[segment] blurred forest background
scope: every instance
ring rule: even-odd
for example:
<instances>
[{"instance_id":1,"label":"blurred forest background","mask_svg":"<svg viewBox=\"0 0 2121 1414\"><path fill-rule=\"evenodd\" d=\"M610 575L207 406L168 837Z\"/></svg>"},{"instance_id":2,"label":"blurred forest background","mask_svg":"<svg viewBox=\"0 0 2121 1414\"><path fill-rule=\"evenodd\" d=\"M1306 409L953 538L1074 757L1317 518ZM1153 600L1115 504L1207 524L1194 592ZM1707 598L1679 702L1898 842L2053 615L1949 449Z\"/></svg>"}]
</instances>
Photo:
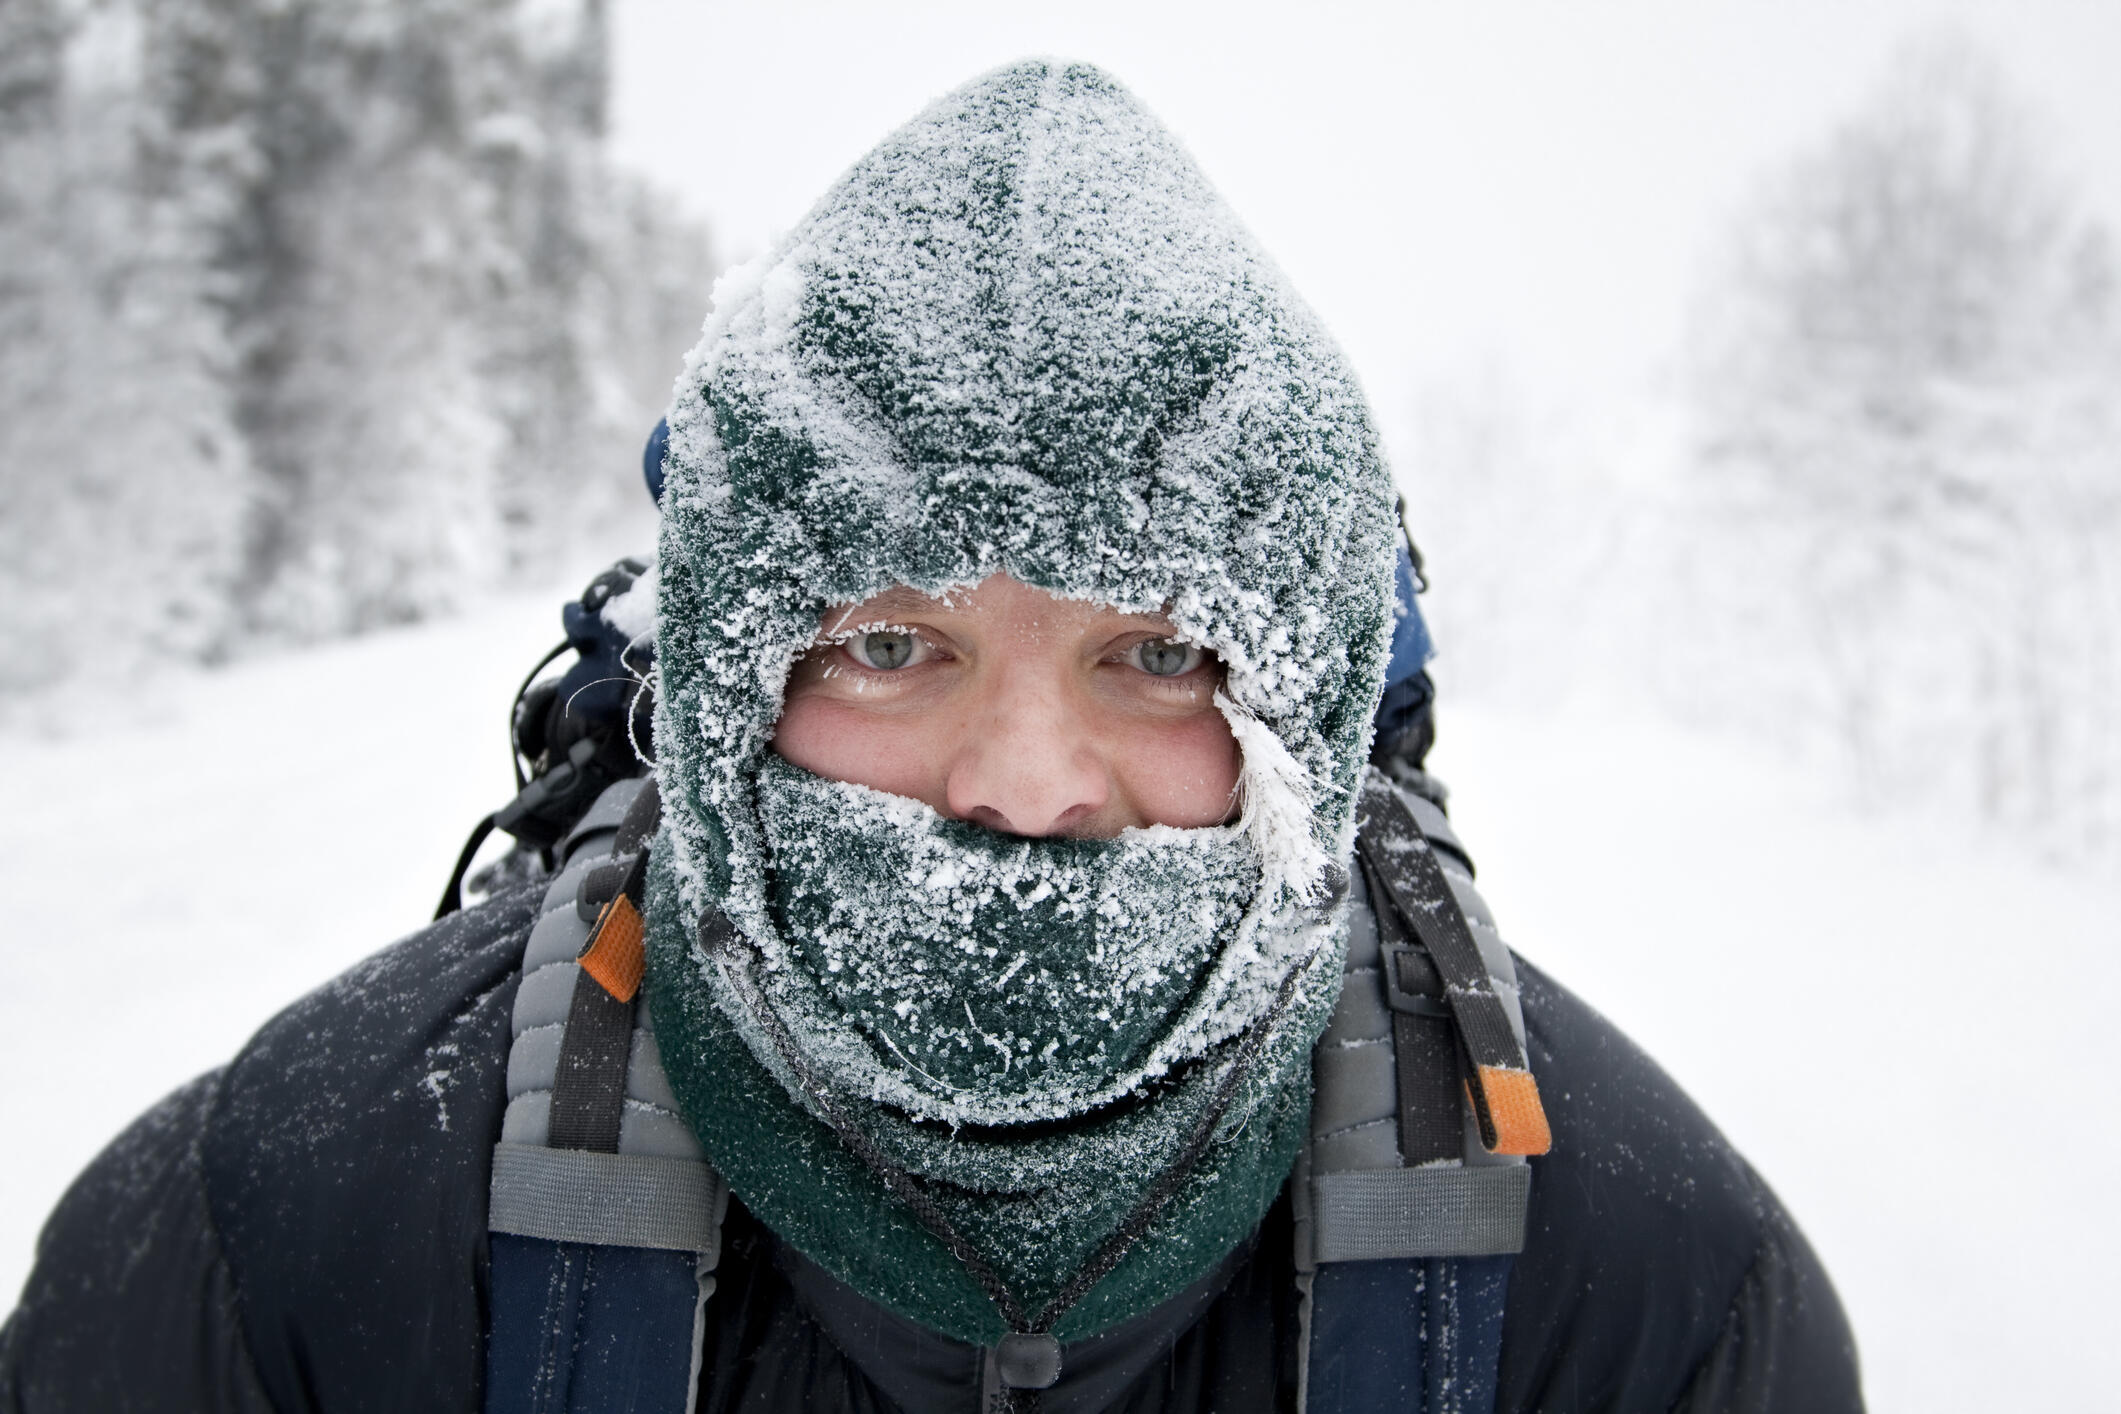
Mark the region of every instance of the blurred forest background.
<instances>
[{"instance_id":1,"label":"blurred forest background","mask_svg":"<svg viewBox=\"0 0 2121 1414\"><path fill-rule=\"evenodd\" d=\"M637 455L703 314L714 266L706 231L610 162L604 147L609 80L603 4L401 0L7 0L0 15L0 585L8 604L0 692L84 677L121 684L156 662L204 662L446 613L500 582L537 577L619 515L643 516Z\"/></svg>"},{"instance_id":2,"label":"blurred forest background","mask_svg":"<svg viewBox=\"0 0 2121 1414\"><path fill-rule=\"evenodd\" d=\"M1670 447L1599 454L1496 379L1424 391L1416 408L1410 496L1431 542L1443 676L1491 699L1534 701L1624 688L1685 721L1734 731L1841 773L1864 802L1933 808L1994 824L2052 860L2110 871L2121 861L2121 566L2121 330L2111 234L2047 162L2040 115L1981 50L1961 37L1929 37L1906 45L1862 105L1758 185L1696 281L1689 333L1673 361L1679 429Z\"/></svg>"},{"instance_id":3,"label":"blurred forest background","mask_svg":"<svg viewBox=\"0 0 2121 1414\"><path fill-rule=\"evenodd\" d=\"M704 310L716 262L706 229L611 159L609 20L602 0L8 0L0 12L0 646L0 717L14 703L451 612L494 587L543 582L585 545L638 549L647 539L635 457ZM1399 463L1438 588L1432 598L1446 691L1526 703L1610 691L1825 762L1868 800L1931 803L2006 827L2048 855L2106 869L2121 862L2121 597L2121 328L2111 236L2047 157L2039 108L1969 41L1914 42L1860 104L1754 182L1752 199L1696 273L1691 330L1671 358L1678 433L1645 451L1587 436L1499 374L1420 386L1393 428Z\"/></svg>"}]
</instances>

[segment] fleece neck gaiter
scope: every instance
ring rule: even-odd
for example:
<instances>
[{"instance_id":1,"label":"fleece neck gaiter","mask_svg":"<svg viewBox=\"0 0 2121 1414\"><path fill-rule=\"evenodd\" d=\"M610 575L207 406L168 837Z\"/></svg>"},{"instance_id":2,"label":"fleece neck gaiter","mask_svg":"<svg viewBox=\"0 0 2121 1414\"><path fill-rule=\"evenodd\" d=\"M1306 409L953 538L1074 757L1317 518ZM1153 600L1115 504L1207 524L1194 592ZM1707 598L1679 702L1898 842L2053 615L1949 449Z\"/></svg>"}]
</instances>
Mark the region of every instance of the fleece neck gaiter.
<instances>
[{"instance_id":1,"label":"fleece neck gaiter","mask_svg":"<svg viewBox=\"0 0 2121 1414\"><path fill-rule=\"evenodd\" d=\"M813 1086L824 1091L884 1161L913 1179L1016 1296L1025 1315L1044 1308L1168 1174L1178 1185L1116 1269L1064 1315L1058 1334L1069 1339L1115 1324L1180 1290L1246 1235L1285 1176L1308 1117L1308 1050L1331 1008L1338 979L1333 923L1322 911L1248 927L1260 866L1235 828L1131 830L1115 840L1022 839L943 819L919 803L816 777L770 757L758 779L785 965L755 970L735 1008L721 1008L681 929L659 870L649 909L656 922L656 1026L677 1095L733 1184L787 1241L883 1304L959 1339L989 1344L1010 1325L963 1264L917 1223L831 1129Z\"/></svg>"}]
</instances>

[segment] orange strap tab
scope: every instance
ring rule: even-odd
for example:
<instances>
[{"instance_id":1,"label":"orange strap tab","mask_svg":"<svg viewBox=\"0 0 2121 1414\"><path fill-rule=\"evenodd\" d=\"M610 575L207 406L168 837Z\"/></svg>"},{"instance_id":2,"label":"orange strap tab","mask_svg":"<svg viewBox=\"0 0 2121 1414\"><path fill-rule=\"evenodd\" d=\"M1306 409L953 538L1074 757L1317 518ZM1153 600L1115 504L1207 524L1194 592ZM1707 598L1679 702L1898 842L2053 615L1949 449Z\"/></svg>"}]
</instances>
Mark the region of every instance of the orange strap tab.
<instances>
[{"instance_id":1,"label":"orange strap tab","mask_svg":"<svg viewBox=\"0 0 2121 1414\"><path fill-rule=\"evenodd\" d=\"M586 946L577 959L582 968L617 1001L630 1002L635 998L645 972L645 928L641 913L623 891L605 906Z\"/></svg>"},{"instance_id":2,"label":"orange strap tab","mask_svg":"<svg viewBox=\"0 0 2121 1414\"><path fill-rule=\"evenodd\" d=\"M1529 1071L1482 1065L1477 1072L1484 1108L1492 1124L1494 1140L1486 1146L1497 1155L1539 1156L1548 1153L1553 1141L1535 1078Z\"/></svg>"}]
</instances>

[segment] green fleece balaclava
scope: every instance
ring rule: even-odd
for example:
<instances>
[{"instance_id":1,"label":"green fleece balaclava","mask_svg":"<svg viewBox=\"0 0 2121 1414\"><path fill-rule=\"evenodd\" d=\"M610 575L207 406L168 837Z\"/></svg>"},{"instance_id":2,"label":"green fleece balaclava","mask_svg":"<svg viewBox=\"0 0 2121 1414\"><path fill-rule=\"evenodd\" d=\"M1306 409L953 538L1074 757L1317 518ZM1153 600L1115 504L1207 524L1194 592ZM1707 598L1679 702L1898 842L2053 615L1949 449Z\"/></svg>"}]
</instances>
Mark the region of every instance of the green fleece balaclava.
<instances>
[{"instance_id":1,"label":"green fleece balaclava","mask_svg":"<svg viewBox=\"0 0 2121 1414\"><path fill-rule=\"evenodd\" d=\"M658 774L666 810L649 880L650 997L663 1059L688 1119L737 1194L780 1235L861 1293L944 1334L989 1343L1015 1323L909 1202L929 1204L1034 1312L1063 1289L1168 1174L1168 1197L1122 1260L1059 1319L1063 1339L1097 1333L1206 1275L1254 1227L1286 1177L1308 1120L1309 1051L1334 1002L1345 921L1331 885L1350 848L1356 794L1393 624L1394 497L1367 407L1341 357L1170 136L1110 78L1087 66L1026 62L992 74L940 101L861 160L769 254L724 278L672 406L660 552ZM996 574L1128 612L1161 612L1227 669L1219 704L1243 751L1240 816L1224 827L1133 829L1110 841L1013 838L944 818L920 803L809 775L769 752L786 679L828 610L900 584L938 594ZM731 942L704 948L703 917Z\"/></svg>"}]
</instances>

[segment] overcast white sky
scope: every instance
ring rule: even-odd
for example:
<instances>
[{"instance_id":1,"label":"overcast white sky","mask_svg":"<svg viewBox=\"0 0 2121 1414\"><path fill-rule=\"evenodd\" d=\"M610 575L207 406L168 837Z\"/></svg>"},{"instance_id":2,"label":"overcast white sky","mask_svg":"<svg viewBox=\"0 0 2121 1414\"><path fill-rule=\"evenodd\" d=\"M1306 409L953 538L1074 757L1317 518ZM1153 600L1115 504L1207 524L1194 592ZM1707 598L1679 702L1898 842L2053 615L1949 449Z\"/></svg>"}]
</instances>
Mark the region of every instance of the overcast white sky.
<instances>
[{"instance_id":1,"label":"overcast white sky","mask_svg":"<svg viewBox=\"0 0 2121 1414\"><path fill-rule=\"evenodd\" d=\"M2121 212L2121 4L2113 0L1862 0L1441 4L1067 3L701 3L697 0L616 0L614 143L622 160L677 192L712 222L724 255L749 256L788 227L848 164L932 97L995 65L1032 53L1086 59L1113 71L1173 128L1348 349L1390 424L1421 383L1493 368L1537 398L1572 406L1621 401L1653 383L1679 336L1690 291L1760 174L1817 140L1874 86L1895 48L1912 36L1950 29L1993 50L2016 91L2045 119L2052 158L2096 210Z\"/></svg>"}]
</instances>

